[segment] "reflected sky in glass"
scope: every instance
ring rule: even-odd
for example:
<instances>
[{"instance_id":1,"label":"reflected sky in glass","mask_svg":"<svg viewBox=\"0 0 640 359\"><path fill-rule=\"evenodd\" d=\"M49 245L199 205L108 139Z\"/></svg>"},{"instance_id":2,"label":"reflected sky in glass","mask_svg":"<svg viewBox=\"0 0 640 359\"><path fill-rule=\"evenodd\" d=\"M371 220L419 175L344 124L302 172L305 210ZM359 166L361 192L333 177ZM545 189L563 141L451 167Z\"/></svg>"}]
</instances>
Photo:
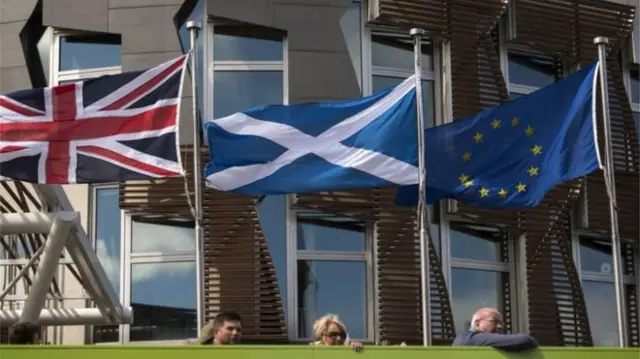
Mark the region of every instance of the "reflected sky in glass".
<instances>
[{"instance_id":1,"label":"reflected sky in glass","mask_svg":"<svg viewBox=\"0 0 640 359\"><path fill-rule=\"evenodd\" d=\"M286 206L287 204L285 195L274 195L265 197L263 201L258 206L258 216L262 230L264 234L272 261L274 265L280 291L281 298L283 302L283 308L285 308L285 318L288 314L287 307L287 277L286 254Z\"/></svg>"},{"instance_id":2,"label":"reflected sky in glass","mask_svg":"<svg viewBox=\"0 0 640 359\"><path fill-rule=\"evenodd\" d=\"M434 85L433 81L427 81L422 81L423 87L422 95L423 101L423 108L425 112L424 119L427 127L431 127L434 125L435 111ZM372 89L374 93L378 92L397 85L406 79L404 78L380 76L374 75L372 78Z\"/></svg>"},{"instance_id":3,"label":"reflected sky in glass","mask_svg":"<svg viewBox=\"0 0 640 359\"><path fill-rule=\"evenodd\" d=\"M543 87L551 84L555 82L555 75L556 71L553 63L546 59L542 59L530 56L510 53L508 56L509 58L508 66L509 76L509 82L511 83L536 87Z\"/></svg>"},{"instance_id":4,"label":"reflected sky in glass","mask_svg":"<svg viewBox=\"0 0 640 359\"><path fill-rule=\"evenodd\" d=\"M170 262L168 263L154 263L132 264L132 272L131 304L134 308L134 322L131 327L131 341L184 339L197 337L196 296L196 262Z\"/></svg>"},{"instance_id":5,"label":"reflected sky in glass","mask_svg":"<svg viewBox=\"0 0 640 359\"><path fill-rule=\"evenodd\" d=\"M614 283L610 283L590 281L583 281L582 285L593 341L594 346L618 346L617 331L616 306L614 287Z\"/></svg>"},{"instance_id":6,"label":"reflected sky in glass","mask_svg":"<svg viewBox=\"0 0 640 359\"><path fill-rule=\"evenodd\" d=\"M121 221L119 203L119 192L117 188L96 189L96 197L95 210L96 214L95 233L95 237L96 254L106 273L116 293L120 295L120 283L121 237Z\"/></svg>"},{"instance_id":7,"label":"reflected sky in glass","mask_svg":"<svg viewBox=\"0 0 640 359\"><path fill-rule=\"evenodd\" d=\"M371 49L372 61L373 66L389 67L410 70L412 73L414 70L415 62L413 50L413 41L407 38L406 46L405 48L401 48L382 43L377 41L379 39L390 39L387 37L378 37L374 35L372 39ZM423 71L432 71L434 67L433 60L433 48L431 44L423 43L422 48L423 53L421 58Z\"/></svg>"},{"instance_id":8,"label":"reflected sky in glass","mask_svg":"<svg viewBox=\"0 0 640 359\"><path fill-rule=\"evenodd\" d=\"M305 223L305 216L298 216L298 234L297 238L298 250L327 251L356 251L362 252L366 250L366 236L364 232L364 227L360 230L356 229L349 229L341 226L347 225L354 226L356 221L344 221L342 225L340 221L334 221L326 220L321 223Z\"/></svg>"},{"instance_id":9,"label":"reflected sky in glass","mask_svg":"<svg viewBox=\"0 0 640 359\"><path fill-rule=\"evenodd\" d=\"M482 307L488 307L497 308L503 312L503 297L502 292L504 285L503 278L507 275L500 272L485 271L472 269L451 268L451 290L452 308L456 332L462 332L468 330L473 313L478 309Z\"/></svg>"},{"instance_id":10,"label":"reflected sky in glass","mask_svg":"<svg viewBox=\"0 0 640 359\"><path fill-rule=\"evenodd\" d=\"M249 109L261 105L282 104L283 100L283 75L281 71L266 71L262 72L252 71L214 71L214 118L220 118L241 111Z\"/></svg>"},{"instance_id":11,"label":"reflected sky in glass","mask_svg":"<svg viewBox=\"0 0 640 359\"><path fill-rule=\"evenodd\" d=\"M94 43L88 42L69 41L67 37L60 38L60 50L59 71L88 69L93 68L113 66L119 66L121 63L121 44Z\"/></svg>"},{"instance_id":12,"label":"reflected sky in glass","mask_svg":"<svg viewBox=\"0 0 640 359\"><path fill-rule=\"evenodd\" d=\"M312 337L311 330L314 321L324 315L330 313L337 314L346 326L351 338L366 338L367 334L366 295L366 262L350 261L298 261L298 292L299 336L307 338Z\"/></svg>"},{"instance_id":13,"label":"reflected sky in glass","mask_svg":"<svg viewBox=\"0 0 640 359\"><path fill-rule=\"evenodd\" d=\"M451 249L452 257L465 259L491 261L498 262L502 261L501 246L500 242L488 236L484 238L460 231L451 229Z\"/></svg>"},{"instance_id":14,"label":"reflected sky in glass","mask_svg":"<svg viewBox=\"0 0 640 359\"><path fill-rule=\"evenodd\" d=\"M236 36L238 35L228 35L218 33L214 35L214 41L213 51L214 61L282 61L284 52L282 41Z\"/></svg>"},{"instance_id":15,"label":"reflected sky in glass","mask_svg":"<svg viewBox=\"0 0 640 359\"><path fill-rule=\"evenodd\" d=\"M192 228L154 224L132 221L132 241L132 253L158 252L163 254L174 253L195 253L195 230Z\"/></svg>"},{"instance_id":16,"label":"reflected sky in glass","mask_svg":"<svg viewBox=\"0 0 640 359\"><path fill-rule=\"evenodd\" d=\"M353 2L349 8L345 11L340 20L340 28L346 44L350 59L358 80L359 87L362 88L362 53L361 49L362 41L361 6L361 2Z\"/></svg>"},{"instance_id":17,"label":"reflected sky in glass","mask_svg":"<svg viewBox=\"0 0 640 359\"><path fill-rule=\"evenodd\" d=\"M580 265L582 271L596 272L603 274L612 275L613 267L611 248L608 244L599 244L582 238L579 249L580 257Z\"/></svg>"},{"instance_id":18,"label":"reflected sky in glass","mask_svg":"<svg viewBox=\"0 0 640 359\"><path fill-rule=\"evenodd\" d=\"M640 72L636 71L631 71L630 76L631 74L630 88L631 86L631 101L634 103L640 104Z\"/></svg>"}]
</instances>

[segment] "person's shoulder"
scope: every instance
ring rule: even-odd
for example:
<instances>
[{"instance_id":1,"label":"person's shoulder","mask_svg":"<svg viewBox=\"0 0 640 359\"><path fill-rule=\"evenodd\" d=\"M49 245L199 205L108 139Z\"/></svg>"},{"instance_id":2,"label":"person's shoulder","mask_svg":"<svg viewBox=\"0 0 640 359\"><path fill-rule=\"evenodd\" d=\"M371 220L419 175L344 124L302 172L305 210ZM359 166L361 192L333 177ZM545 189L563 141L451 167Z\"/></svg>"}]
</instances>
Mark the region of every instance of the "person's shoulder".
<instances>
[{"instance_id":1,"label":"person's shoulder","mask_svg":"<svg viewBox=\"0 0 640 359\"><path fill-rule=\"evenodd\" d=\"M468 331L463 331L465 332L461 332L457 333L455 338L452 344L454 346L456 346L473 345L469 343L474 332Z\"/></svg>"}]
</instances>

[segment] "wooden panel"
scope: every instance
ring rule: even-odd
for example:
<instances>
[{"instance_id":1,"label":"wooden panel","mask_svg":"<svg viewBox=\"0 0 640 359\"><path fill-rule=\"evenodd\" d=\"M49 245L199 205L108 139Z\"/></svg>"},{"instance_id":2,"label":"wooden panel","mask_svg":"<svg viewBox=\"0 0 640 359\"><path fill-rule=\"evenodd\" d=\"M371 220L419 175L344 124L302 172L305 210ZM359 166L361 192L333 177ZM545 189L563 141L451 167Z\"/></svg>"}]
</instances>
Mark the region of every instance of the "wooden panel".
<instances>
[{"instance_id":1,"label":"wooden panel","mask_svg":"<svg viewBox=\"0 0 640 359\"><path fill-rule=\"evenodd\" d=\"M274 267L258 217L254 198L221 192L203 187L204 267L205 320L211 320L220 311L236 311L243 317L243 336L250 341L287 341L287 332L284 320L284 310ZM158 220L193 220L186 195L184 178L173 178L164 180L150 181L132 181L120 184L120 207L133 214ZM182 155L183 164L187 169L188 195L193 199L192 151L183 148ZM208 152L202 151L202 166L208 161Z\"/></svg>"}]
</instances>

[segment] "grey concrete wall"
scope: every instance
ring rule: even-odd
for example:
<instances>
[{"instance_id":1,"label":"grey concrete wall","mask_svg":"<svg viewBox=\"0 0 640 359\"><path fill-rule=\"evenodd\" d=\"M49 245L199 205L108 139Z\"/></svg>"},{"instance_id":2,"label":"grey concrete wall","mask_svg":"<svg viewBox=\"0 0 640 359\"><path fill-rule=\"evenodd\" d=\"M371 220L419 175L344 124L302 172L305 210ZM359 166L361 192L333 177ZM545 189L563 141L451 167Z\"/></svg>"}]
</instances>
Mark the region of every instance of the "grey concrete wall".
<instances>
[{"instance_id":1,"label":"grey concrete wall","mask_svg":"<svg viewBox=\"0 0 640 359\"><path fill-rule=\"evenodd\" d=\"M31 87L31 83L25 59L19 37L20 32L31 15L36 5L37 0L0 0L0 93L4 93Z\"/></svg>"}]
</instances>

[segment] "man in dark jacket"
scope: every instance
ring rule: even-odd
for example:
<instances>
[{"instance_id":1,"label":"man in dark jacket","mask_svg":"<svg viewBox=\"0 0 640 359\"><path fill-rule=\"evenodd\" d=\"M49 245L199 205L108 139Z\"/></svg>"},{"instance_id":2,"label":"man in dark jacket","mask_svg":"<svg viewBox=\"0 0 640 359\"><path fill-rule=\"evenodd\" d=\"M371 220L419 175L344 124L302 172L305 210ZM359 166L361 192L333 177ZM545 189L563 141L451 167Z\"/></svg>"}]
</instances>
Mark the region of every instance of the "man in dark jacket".
<instances>
[{"instance_id":1,"label":"man in dark jacket","mask_svg":"<svg viewBox=\"0 0 640 359\"><path fill-rule=\"evenodd\" d=\"M492 308L481 308L473 315L469 331L458 334L453 343L454 346L490 346L498 349L518 351L536 348L538 344L536 340L527 334L503 334L503 323L501 314L496 310Z\"/></svg>"}]
</instances>

